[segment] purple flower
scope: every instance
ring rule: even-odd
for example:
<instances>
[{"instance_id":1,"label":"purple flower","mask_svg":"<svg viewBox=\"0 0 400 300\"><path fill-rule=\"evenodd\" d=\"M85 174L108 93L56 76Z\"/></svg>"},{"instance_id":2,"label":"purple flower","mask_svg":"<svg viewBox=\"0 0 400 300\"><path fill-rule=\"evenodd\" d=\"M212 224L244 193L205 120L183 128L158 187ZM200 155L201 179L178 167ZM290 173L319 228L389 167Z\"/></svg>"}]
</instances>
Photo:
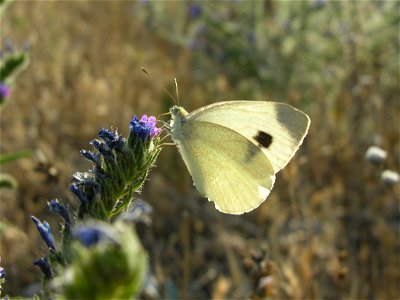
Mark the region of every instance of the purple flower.
<instances>
[{"instance_id":1,"label":"purple flower","mask_svg":"<svg viewBox=\"0 0 400 300\"><path fill-rule=\"evenodd\" d=\"M50 226L46 221L42 223L40 220L33 216L31 216L32 219L35 224L42 238L45 242L49 248L51 250L55 250L55 245L54 238L52 234Z\"/></svg>"},{"instance_id":2,"label":"purple flower","mask_svg":"<svg viewBox=\"0 0 400 300\"><path fill-rule=\"evenodd\" d=\"M10 88L2 82L0 82L0 98L7 98L10 94Z\"/></svg>"},{"instance_id":3,"label":"purple flower","mask_svg":"<svg viewBox=\"0 0 400 300\"><path fill-rule=\"evenodd\" d=\"M45 258L41 258L34 261L33 260L33 264L39 267L47 279L49 279L52 277L52 273L50 265L47 259Z\"/></svg>"},{"instance_id":4,"label":"purple flower","mask_svg":"<svg viewBox=\"0 0 400 300\"><path fill-rule=\"evenodd\" d=\"M200 5L196 3L189 5L189 14L190 18L194 18L193 19L198 17L202 13L202 9Z\"/></svg>"},{"instance_id":5,"label":"purple flower","mask_svg":"<svg viewBox=\"0 0 400 300\"><path fill-rule=\"evenodd\" d=\"M157 135L161 132L161 128L157 128L156 125L156 117L153 116L147 117L147 115L143 115L140 121L141 122L147 127L150 129L150 134L151 138L152 138Z\"/></svg>"},{"instance_id":6,"label":"purple flower","mask_svg":"<svg viewBox=\"0 0 400 300\"><path fill-rule=\"evenodd\" d=\"M153 116L148 117L147 115L143 115L139 121L137 117L135 116L131 119L130 124L130 130L134 133L138 135L144 142L149 135L152 138L159 134L161 132L161 128L157 128L156 125L156 118Z\"/></svg>"}]
</instances>

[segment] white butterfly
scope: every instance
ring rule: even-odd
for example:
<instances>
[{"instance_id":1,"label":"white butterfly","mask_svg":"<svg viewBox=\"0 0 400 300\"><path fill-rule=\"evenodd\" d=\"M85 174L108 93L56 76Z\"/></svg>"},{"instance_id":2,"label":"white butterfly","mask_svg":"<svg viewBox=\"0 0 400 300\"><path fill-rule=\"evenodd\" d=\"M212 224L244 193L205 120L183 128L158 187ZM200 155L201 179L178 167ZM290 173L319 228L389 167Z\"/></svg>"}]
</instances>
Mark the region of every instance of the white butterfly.
<instances>
[{"instance_id":1,"label":"white butterfly","mask_svg":"<svg viewBox=\"0 0 400 300\"><path fill-rule=\"evenodd\" d=\"M228 101L213 104L206 106L189 113L180 106L173 106L170 110L171 115L170 134L177 146L199 192L210 200L214 202L216 208L222 212L232 214L241 214L257 208L268 196L273 186L275 179L275 174L287 164L299 147L308 131L310 120L305 113L286 104L273 102L253 101Z\"/></svg>"}]
</instances>

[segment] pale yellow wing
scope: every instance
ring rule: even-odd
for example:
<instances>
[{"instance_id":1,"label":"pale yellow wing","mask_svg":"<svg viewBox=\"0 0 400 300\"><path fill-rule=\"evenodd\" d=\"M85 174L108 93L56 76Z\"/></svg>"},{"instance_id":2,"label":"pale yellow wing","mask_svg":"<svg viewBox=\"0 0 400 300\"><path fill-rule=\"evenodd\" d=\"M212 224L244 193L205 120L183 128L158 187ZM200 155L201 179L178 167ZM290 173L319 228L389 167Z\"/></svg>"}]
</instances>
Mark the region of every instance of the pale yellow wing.
<instances>
[{"instance_id":1,"label":"pale yellow wing","mask_svg":"<svg viewBox=\"0 0 400 300\"><path fill-rule=\"evenodd\" d=\"M228 101L226 102L220 102L203 107L190 113L186 118L189 123L197 121L208 122L226 127L244 136L255 145L259 146L261 150L268 158L272 165L275 174L287 164L299 147L308 131L310 123L310 119L305 113L286 104L274 102L256 101Z\"/></svg>"},{"instance_id":2,"label":"pale yellow wing","mask_svg":"<svg viewBox=\"0 0 400 300\"><path fill-rule=\"evenodd\" d=\"M274 171L269 159L265 156L258 146L250 142L240 134L229 128L208 122L189 119L172 137L177 144L186 165L193 178L194 184L199 192L215 203L215 207L222 212L233 214L241 214L252 210L259 206L267 197L273 186L275 178Z\"/></svg>"}]
</instances>

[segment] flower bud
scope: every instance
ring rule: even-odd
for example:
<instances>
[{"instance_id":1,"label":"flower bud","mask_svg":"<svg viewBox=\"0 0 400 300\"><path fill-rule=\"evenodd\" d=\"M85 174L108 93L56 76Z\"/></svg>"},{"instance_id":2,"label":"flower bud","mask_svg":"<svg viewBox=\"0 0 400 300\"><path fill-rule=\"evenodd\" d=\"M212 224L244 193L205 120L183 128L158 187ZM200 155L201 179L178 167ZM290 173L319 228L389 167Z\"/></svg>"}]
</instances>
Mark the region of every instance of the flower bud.
<instances>
[{"instance_id":1,"label":"flower bud","mask_svg":"<svg viewBox=\"0 0 400 300\"><path fill-rule=\"evenodd\" d=\"M139 292L147 271L148 258L146 252L142 247L138 238L133 228L124 222L116 222L111 225L104 222L95 222L93 221L72 229L72 236L77 239L73 244L73 258L72 262L66 269L59 273L60 277L55 278L54 283L55 288L67 299L133 299Z\"/></svg>"}]
</instances>

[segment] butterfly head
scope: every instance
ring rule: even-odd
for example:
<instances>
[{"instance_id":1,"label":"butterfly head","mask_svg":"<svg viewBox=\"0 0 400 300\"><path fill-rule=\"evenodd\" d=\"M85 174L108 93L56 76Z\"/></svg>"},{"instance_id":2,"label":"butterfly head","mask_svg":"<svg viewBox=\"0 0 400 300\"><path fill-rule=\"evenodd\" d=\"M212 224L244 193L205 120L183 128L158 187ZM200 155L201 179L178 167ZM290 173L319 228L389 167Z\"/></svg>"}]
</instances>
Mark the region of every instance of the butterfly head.
<instances>
[{"instance_id":1,"label":"butterfly head","mask_svg":"<svg viewBox=\"0 0 400 300\"><path fill-rule=\"evenodd\" d=\"M174 129L181 127L185 124L186 120L186 115L187 117L188 113L184 108L180 106L175 105L170 108L170 112L171 116L170 126Z\"/></svg>"}]
</instances>

